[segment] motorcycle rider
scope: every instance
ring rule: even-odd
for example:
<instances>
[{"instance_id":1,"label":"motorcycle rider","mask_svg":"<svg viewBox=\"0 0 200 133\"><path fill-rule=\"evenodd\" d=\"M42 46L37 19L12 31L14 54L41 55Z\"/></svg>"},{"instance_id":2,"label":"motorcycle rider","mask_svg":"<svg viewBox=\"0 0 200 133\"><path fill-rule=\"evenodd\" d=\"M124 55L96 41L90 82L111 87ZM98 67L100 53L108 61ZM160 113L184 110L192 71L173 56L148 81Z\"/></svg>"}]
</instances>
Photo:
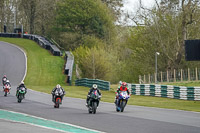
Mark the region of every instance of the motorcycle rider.
<instances>
[{"instance_id":1,"label":"motorcycle rider","mask_svg":"<svg viewBox=\"0 0 200 133\"><path fill-rule=\"evenodd\" d=\"M17 88L16 95L17 97L18 92L21 87L25 88L25 94L27 93L27 89L24 84L24 82L22 81ZM24 96L25 99L25 95Z\"/></svg>"},{"instance_id":2,"label":"motorcycle rider","mask_svg":"<svg viewBox=\"0 0 200 133\"><path fill-rule=\"evenodd\" d=\"M7 80L7 76L5 74L2 79L2 84L4 85L5 84Z\"/></svg>"},{"instance_id":3,"label":"motorcycle rider","mask_svg":"<svg viewBox=\"0 0 200 133\"><path fill-rule=\"evenodd\" d=\"M4 83L3 89L5 89L5 85L9 86L10 86L10 88L8 88L10 91L11 87L11 85L9 81L10 80L6 80L5 84ZM10 92L9 91L9 93L10 93Z\"/></svg>"},{"instance_id":4,"label":"motorcycle rider","mask_svg":"<svg viewBox=\"0 0 200 133\"><path fill-rule=\"evenodd\" d=\"M119 87L118 88L116 92L115 91L116 95L115 100L115 104L119 103L118 102L118 98L121 91L127 91L127 94L130 96L131 95L129 89L127 87L127 83L126 82L122 82L122 85Z\"/></svg>"},{"instance_id":5,"label":"motorcycle rider","mask_svg":"<svg viewBox=\"0 0 200 133\"><path fill-rule=\"evenodd\" d=\"M99 87L95 84L93 84L92 88L89 90L86 101L86 105L88 108L88 103L91 93L95 90L97 90L97 92L101 98L101 93L99 89L96 87ZM97 105L98 107L99 102Z\"/></svg>"},{"instance_id":6,"label":"motorcycle rider","mask_svg":"<svg viewBox=\"0 0 200 133\"><path fill-rule=\"evenodd\" d=\"M65 91L58 83L54 89L53 89L51 93L52 95L52 101L55 102L55 94L56 90L60 91L60 89L63 93L63 95L61 95L61 103L63 98L64 94L65 96Z\"/></svg>"}]
</instances>

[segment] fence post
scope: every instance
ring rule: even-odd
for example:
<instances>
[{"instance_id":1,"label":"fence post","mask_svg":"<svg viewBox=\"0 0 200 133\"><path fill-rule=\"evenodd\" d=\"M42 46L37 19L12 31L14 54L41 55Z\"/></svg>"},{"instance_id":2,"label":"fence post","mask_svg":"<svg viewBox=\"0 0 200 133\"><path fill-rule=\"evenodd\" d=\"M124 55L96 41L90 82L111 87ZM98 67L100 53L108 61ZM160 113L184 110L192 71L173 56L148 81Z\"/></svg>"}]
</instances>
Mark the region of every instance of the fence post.
<instances>
[{"instance_id":1,"label":"fence post","mask_svg":"<svg viewBox=\"0 0 200 133\"><path fill-rule=\"evenodd\" d=\"M145 74L144 76L144 83L146 83Z\"/></svg>"},{"instance_id":2,"label":"fence post","mask_svg":"<svg viewBox=\"0 0 200 133\"><path fill-rule=\"evenodd\" d=\"M149 85L151 82L150 77L150 73L149 76Z\"/></svg>"},{"instance_id":3,"label":"fence post","mask_svg":"<svg viewBox=\"0 0 200 133\"><path fill-rule=\"evenodd\" d=\"M162 70L161 73L161 84L163 82L162 75Z\"/></svg>"},{"instance_id":4,"label":"fence post","mask_svg":"<svg viewBox=\"0 0 200 133\"><path fill-rule=\"evenodd\" d=\"M198 71L197 66L195 70L196 70L196 81L198 81Z\"/></svg>"},{"instance_id":5,"label":"fence post","mask_svg":"<svg viewBox=\"0 0 200 133\"><path fill-rule=\"evenodd\" d=\"M169 74L167 69L167 82L169 82Z\"/></svg>"},{"instance_id":6,"label":"fence post","mask_svg":"<svg viewBox=\"0 0 200 133\"><path fill-rule=\"evenodd\" d=\"M176 70L174 68L174 82L176 82Z\"/></svg>"},{"instance_id":7,"label":"fence post","mask_svg":"<svg viewBox=\"0 0 200 133\"><path fill-rule=\"evenodd\" d=\"M157 76L155 72L155 79L154 81L156 85L157 82L157 77L156 76Z\"/></svg>"},{"instance_id":8,"label":"fence post","mask_svg":"<svg viewBox=\"0 0 200 133\"><path fill-rule=\"evenodd\" d=\"M188 81L190 81L190 69L188 67Z\"/></svg>"},{"instance_id":9,"label":"fence post","mask_svg":"<svg viewBox=\"0 0 200 133\"><path fill-rule=\"evenodd\" d=\"M141 84L141 75L139 75L139 84Z\"/></svg>"},{"instance_id":10,"label":"fence post","mask_svg":"<svg viewBox=\"0 0 200 133\"><path fill-rule=\"evenodd\" d=\"M181 83L183 80L183 70L181 68Z\"/></svg>"}]
</instances>

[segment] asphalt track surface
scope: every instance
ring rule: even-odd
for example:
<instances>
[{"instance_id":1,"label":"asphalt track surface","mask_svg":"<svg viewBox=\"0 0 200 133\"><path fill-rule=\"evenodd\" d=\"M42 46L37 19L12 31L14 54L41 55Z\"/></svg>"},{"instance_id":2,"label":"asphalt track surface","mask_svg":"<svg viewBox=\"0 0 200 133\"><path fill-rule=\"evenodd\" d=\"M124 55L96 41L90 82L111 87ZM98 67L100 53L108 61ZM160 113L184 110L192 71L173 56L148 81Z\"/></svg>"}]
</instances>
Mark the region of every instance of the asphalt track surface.
<instances>
[{"instance_id":1,"label":"asphalt track surface","mask_svg":"<svg viewBox=\"0 0 200 133\"><path fill-rule=\"evenodd\" d=\"M0 109L4 109L27 114L47 119L52 120L68 123L104 132L113 133L173 133L200 133L200 113L187 111L183 111L167 109L153 108L137 106L127 106L123 113L116 112L115 109L114 103L109 103L101 102L96 114L88 114L87 108L85 106L85 100L65 97L63 103L59 109L55 109L51 100L51 95L39 92L34 91L29 89L25 99L21 103L17 103L17 100L15 96L15 90L16 86L13 86L10 94L6 97L3 96L3 92L0 92ZM6 74L10 76L12 82L17 84L23 78L24 70L20 68L25 66L19 67L17 71L19 74L18 79L12 77L12 73L17 70L14 70L4 66L2 69L2 63L5 61L3 57L1 49L4 48L4 53L15 54L9 56L14 56L18 55L16 48L12 46L5 46L6 44L0 42L0 72L7 72ZM4 131L5 127L7 132L13 132L13 128L24 125L17 123L12 123L4 120L0 120L0 132ZM23 130L18 128L16 128L18 132L21 131L21 133L26 132L30 129L30 131L47 132L58 132L48 129L44 129L37 127L28 125L30 126L26 126L27 130ZM13 65L13 58L9 58L10 62L7 66ZM20 57L22 58L21 62L16 62L20 64L24 64L24 57ZM12 126L6 126L9 125L10 123ZM134 96L130 97L134 99Z\"/></svg>"}]
</instances>

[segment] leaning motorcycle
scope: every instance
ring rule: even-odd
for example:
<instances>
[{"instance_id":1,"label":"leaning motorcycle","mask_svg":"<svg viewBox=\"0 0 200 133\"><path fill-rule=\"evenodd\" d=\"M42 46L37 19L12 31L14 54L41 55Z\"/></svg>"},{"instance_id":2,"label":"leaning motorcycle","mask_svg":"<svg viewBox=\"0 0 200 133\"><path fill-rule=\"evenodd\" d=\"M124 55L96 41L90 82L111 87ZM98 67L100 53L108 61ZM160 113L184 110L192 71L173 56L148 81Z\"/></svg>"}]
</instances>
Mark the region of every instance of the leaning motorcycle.
<instances>
[{"instance_id":1,"label":"leaning motorcycle","mask_svg":"<svg viewBox=\"0 0 200 133\"><path fill-rule=\"evenodd\" d=\"M55 92L55 96L54 103L55 103L54 108L59 108L60 104L62 104L62 100L63 92L61 89L57 89Z\"/></svg>"},{"instance_id":2,"label":"leaning motorcycle","mask_svg":"<svg viewBox=\"0 0 200 133\"><path fill-rule=\"evenodd\" d=\"M20 87L18 91L16 96L18 100L18 103L22 103L20 102L24 99L26 90L24 87Z\"/></svg>"},{"instance_id":3,"label":"leaning motorcycle","mask_svg":"<svg viewBox=\"0 0 200 133\"><path fill-rule=\"evenodd\" d=\"M4 95L5 97L9 94L11 86L10 88L10 85L6 84L4 87Z\"/></svg>"},{"instance_id":4,"label":"leaning motorcycle","mask_svg":"<svg viewBox=\"0 0 200 133\"><path fill-rule=\"evenodd\" d=\"M127 92L128 91L121 91L119 94L118 101L117 99L116 106L116 111L119 112L119 111L123 112L126 105L128 101L128 100L130 97Z\"/></svg>"},{"instance_id":5,"label":"leaning motorcycle","mask_svg":"<svg viewBox=\"0 0 200 133\"><path fill-rule=\"evenodd\" d=\"M88 101L88 112L91 113L95 114L96 112L97 107L99 103L101 97L97 91L98 90L94 90L91 94Z\"/></svg>"}]
</instances>

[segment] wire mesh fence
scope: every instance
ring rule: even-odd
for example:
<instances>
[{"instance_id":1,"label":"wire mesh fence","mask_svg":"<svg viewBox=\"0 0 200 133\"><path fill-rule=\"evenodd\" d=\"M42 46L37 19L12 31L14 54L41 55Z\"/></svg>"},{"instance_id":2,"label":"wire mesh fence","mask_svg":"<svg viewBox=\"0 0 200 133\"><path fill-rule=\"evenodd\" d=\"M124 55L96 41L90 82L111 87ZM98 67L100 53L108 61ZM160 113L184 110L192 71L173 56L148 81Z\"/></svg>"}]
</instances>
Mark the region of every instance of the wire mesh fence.
<instances>
[{"instance_id":1,"label":"wire mesh fence","mask_svg":"<svg viewBox=\"0 0 200 133\"><path fill-rule=\"evenodd\" d=\"M139 82L142 83L157 83L162 82L160 83L165 82L176 82L191 81L195 81L200 80L200 68L191 68L193 69L187 68L189 69L172 70L172 71L161 72L157 73L157 76L154 72L154 74L150 74L141 76L140 74L139 78Z\"/></svg>"}]
</instances>

